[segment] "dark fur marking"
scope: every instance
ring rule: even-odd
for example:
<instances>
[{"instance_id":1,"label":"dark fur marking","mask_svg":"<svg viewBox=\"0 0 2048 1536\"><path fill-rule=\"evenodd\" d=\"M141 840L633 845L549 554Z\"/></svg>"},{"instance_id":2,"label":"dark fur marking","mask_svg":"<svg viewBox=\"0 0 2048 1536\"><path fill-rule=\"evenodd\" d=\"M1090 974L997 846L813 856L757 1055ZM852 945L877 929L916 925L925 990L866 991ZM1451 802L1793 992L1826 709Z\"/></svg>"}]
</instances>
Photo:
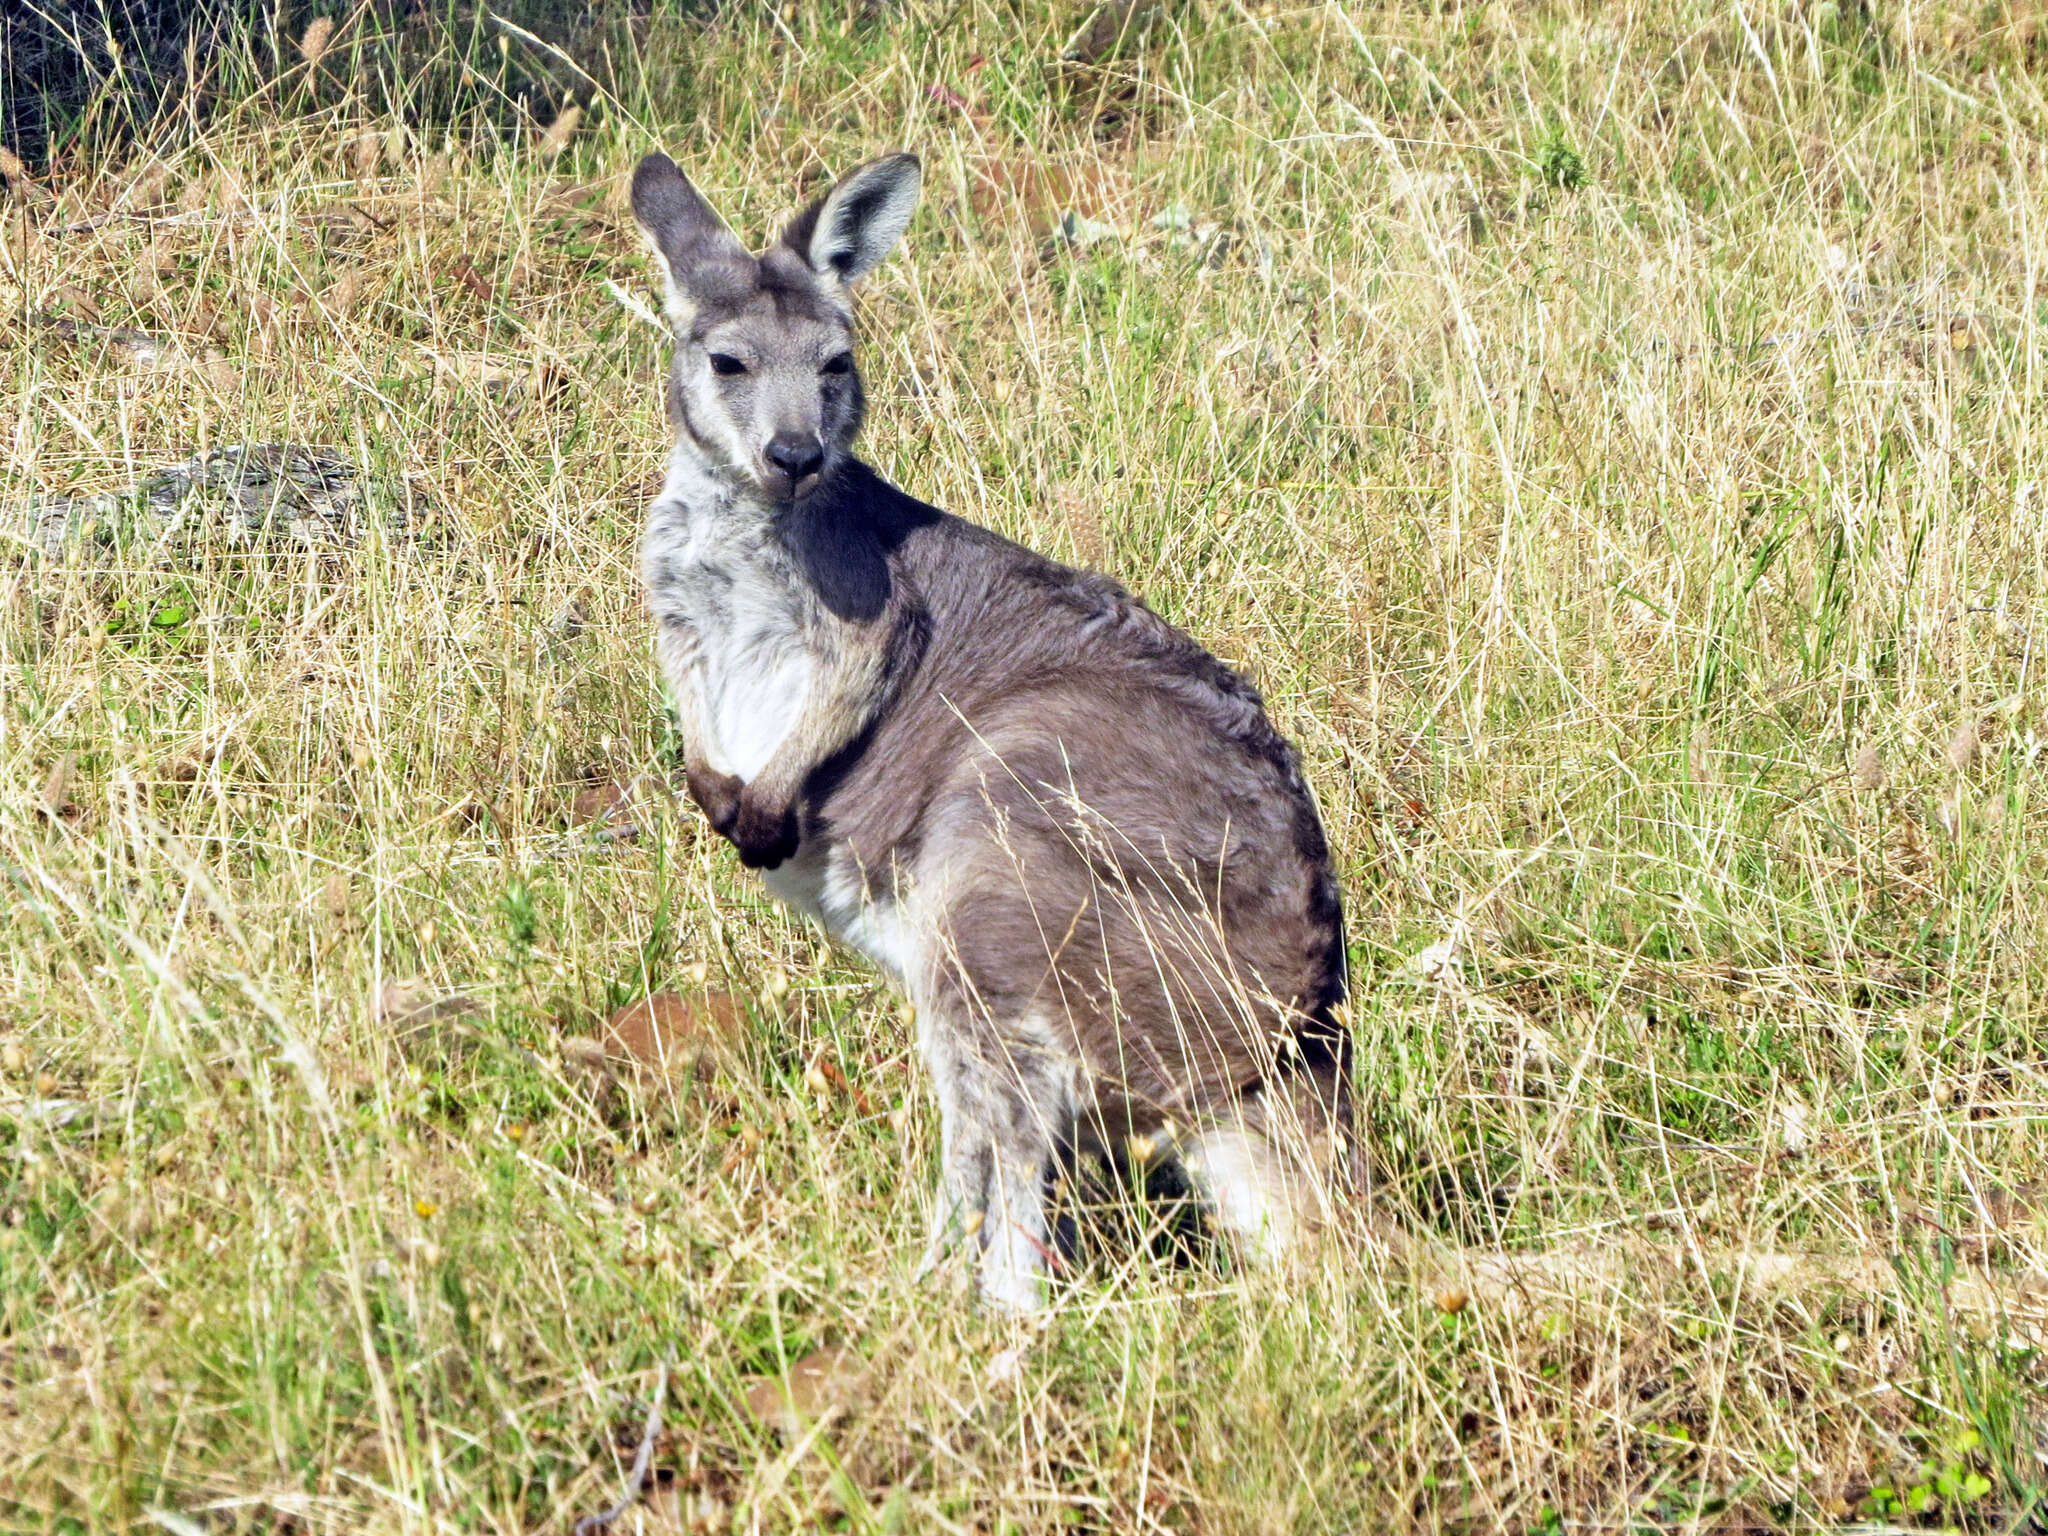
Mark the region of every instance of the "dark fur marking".
<instances>
[{"instance_id":1,"label":"dark fur marking","mask_svg":"<svg viewBox=\"0 0 2048 1536\"><path fill-rule=\"evenodd\" d=\"M892 587L890 557L912 530L934 522L943 514L889 485L864 464L852 459L805 501L792 507L779 522L779 531L801 571L828 610L840 619L863 623L877 619L887 607Z\"/></svg>"}]
</instances>

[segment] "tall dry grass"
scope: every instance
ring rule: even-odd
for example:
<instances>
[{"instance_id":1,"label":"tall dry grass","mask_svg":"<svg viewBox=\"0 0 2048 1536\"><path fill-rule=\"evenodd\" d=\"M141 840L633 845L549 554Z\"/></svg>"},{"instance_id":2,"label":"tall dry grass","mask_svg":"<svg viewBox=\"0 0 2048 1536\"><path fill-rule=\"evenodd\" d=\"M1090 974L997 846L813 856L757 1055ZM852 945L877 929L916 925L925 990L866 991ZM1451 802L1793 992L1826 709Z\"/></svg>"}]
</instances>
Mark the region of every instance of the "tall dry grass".
<instances>
[{"instance_id":1,"label":"tall dry grass","mask_svg":"<svg viewBox=\"0 0 2048 1536\"><path fill-rule=\"evenodd\" d=\"M330 444L375 480L353 548L165 540L116 509L62 560L10 545L0 576L0 1509L21 1530L558 1530L610 1502L666 1360L653 1525L698 1530L1254 1531L1807 1529L1852 1520L2010 1531L2041 1510L2048 1088L2040 655L2047 473L2043 29L2023 5L1252 6L1185 0L1098 15L1022 6L739 8L637 28L581 119L506 131L372 113L350 84L377 38L339 27L308 56L250 35L247 99L47 181L7 176L2 501L119 487L218 444ZM912 1275L936 1141L907 1026L871 975L777 912L666 788L674 758L633 577L635 525L663 462L659 336L623 301L652 291L619 195L623 172L658 141L758 240L828 171L905 143L927 157L927 207L863 300L873 461L922 496L1126 581L1255 677L1307 758L1344 870L1381 1241L1330 1245L1297 1273L1246 1272L1140 1193L1109 1201L1044 1328L1019 1335ZM699 1074L615 1082L578 1038L648 991L731 997ZM782 1424L767 1379L823 1348L812 1424Z\"/></svg>"}]
</instances>

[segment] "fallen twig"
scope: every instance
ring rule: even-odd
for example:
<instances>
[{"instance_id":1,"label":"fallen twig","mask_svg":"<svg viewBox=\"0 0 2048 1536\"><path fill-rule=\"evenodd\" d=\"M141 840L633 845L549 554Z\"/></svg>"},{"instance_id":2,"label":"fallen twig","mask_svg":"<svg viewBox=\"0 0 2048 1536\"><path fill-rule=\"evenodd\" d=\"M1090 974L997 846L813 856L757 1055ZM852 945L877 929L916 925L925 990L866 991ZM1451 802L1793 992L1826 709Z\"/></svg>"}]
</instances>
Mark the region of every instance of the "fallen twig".
<instances>
[{"instance_id":1,"label":"fallen twig","mask_svg":"<svg viewBox=\"0 0 2048 1536\"><path fill-rule=\"evenodd\" d=\"M668 1375L668 1364L664 1361L658 1368L657 1382L636 1454L624 1484L620 1501L609 1509L580 1519L573 1528L573 1536L592 1536L606 1530L637 1504L642 1495L655 1444L662 1430L662 1418Z\"/></svg>"}]
</instances>

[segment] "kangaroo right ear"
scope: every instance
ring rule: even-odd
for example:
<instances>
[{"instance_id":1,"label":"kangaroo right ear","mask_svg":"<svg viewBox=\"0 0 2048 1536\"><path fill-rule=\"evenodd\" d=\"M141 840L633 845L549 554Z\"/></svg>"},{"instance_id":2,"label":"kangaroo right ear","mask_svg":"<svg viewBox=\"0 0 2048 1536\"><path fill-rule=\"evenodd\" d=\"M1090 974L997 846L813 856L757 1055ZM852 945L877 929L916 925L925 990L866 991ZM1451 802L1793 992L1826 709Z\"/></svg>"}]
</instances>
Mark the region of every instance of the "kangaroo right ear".
<instances>
[{"instance_id":1,"label":"kangaroo right ear","mask_svg":"<svg viewBox=\"0 0 2048 1536\"><path fill-rule=\"evenodd\" d=\"M713 290L746 286L751 256L669 157L659 152L643 157L632 176L631 201L636 220L663 267L668 318L678 333L686 330L701 301Z\"/></svg>"}]
</instances>

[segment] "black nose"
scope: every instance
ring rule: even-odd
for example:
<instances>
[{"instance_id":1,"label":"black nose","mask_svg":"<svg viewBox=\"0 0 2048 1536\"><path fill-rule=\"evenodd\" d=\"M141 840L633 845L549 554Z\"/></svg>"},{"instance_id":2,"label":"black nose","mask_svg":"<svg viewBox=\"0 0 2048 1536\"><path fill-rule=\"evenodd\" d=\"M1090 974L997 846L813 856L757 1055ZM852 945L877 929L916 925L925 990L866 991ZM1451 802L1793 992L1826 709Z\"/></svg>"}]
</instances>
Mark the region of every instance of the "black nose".
<instances>
[{"instance_id":1,"label":"black nose","mask_svg":"<svg viewBox=\"0 0 2048 1536\"><path fill-rule=\"evenodd\" d=\"M815 437L803 437L779 434L770 441L765 456L794 482L817 472L823 463L824 455L822 445Z\"/></svg>"}]
</instances>

